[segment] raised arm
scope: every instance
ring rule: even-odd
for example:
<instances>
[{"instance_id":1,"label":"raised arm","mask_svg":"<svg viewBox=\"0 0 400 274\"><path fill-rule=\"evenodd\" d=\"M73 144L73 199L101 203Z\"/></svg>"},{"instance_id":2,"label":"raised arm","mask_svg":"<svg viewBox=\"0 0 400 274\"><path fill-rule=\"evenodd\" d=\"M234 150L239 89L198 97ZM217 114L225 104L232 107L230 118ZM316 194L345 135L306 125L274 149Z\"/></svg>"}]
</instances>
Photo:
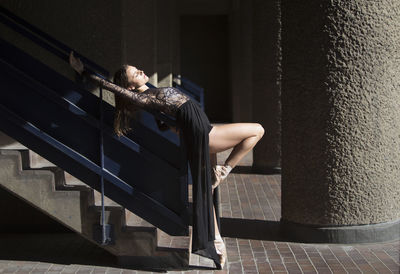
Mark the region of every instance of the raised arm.
<instances>
[{"instance_id":1,"label":"raised arm","mask_svg":"<svg viewBox=\"0 0 400 274\"><path fill-rule=\"evenodd\" d=\"M96 75L85 70L83 64L79 59L74 57L71 51L70 58L70 63L73 68L79 73L101 87L106 89L127 99L136 106L140 108L149 109L153 109L152 104L154 104L154 100L147 94L132 92L131 91L114 84Z\"/></svg>"}]
</instances>

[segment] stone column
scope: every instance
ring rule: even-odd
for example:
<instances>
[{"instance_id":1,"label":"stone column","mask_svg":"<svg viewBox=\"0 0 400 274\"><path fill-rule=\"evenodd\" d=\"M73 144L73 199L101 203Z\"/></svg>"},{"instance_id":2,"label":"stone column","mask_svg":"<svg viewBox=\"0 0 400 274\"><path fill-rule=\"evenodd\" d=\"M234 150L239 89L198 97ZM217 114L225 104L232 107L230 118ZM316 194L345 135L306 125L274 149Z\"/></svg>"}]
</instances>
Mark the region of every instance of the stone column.
<instances>
[{"instance_id":1,"label":"stone column","mask_svg":"<svg viewBox=\"0 0 400 274\"><path fill-rule=\"evenodd\" d=\"M177 14L175 2L174 0L157 0L157 63L158 85L160 87L172 86L173 74L173 54L174 50L173 48L177 42L173 40L175 39L174 35L176 31L173 29L176 20Z\"/></svg>"},{"instance_id":2,"label":"stone column","mask_svg":"<svg viewBox=\"0 0 400 274\"><path fill-rule=\"evenodd\" d=\"M230 73L231 81L230 86L231 86L232 122L248 122L252 121L252 60L252 32L253 28L252 11L252 1L240 0L232 1L232 6L229 18L229 33L230 55L231 69Z\"/></svg>"},{"instance_id":3,"label":"stone column","mask_svg":"<svg viewBox=\"0 0 400 274\"><path fill-rule=\"evenodd\" d=\"M346 242L362 242L388 240L398 238L400 234L400 30L400 3L396 0L356 1L323 1L319 0L303 1L282 0L282 168L282 224L291 237L305 241Z\"/></svg>"},{"instance_id":4,"label":"stone column","mask_svg":"<svg viewBox=\"0 0 400 274\"><path fill-rule=\"evenodd\" d=\"M281 85L280 81L281 73L281 41L280 33L281 29L280 14L280 0L269 1L259 0L253 0L253 27L252 50L253 56L252 60L253 88L252 100L253 104L252 110L253 116L251 121L262 124L266 132L264 136L256 146L253 152L253 169L257 171L266 172L279 172L281 163L281 104L280 99Z\"/></svg>"},{"instance_id":5,"label":"stone column","mask_svg":"<svg viewBox=\"0 0 400 274\"><path fill-rule=\"evenodd\" d=\"M121 63L133 65L143 70L150 77L149 82L157 87L158 82L157 65L157 2L154 0L143 1L137 0L121 0L122 2L121 16L122 28L122 50L122 58Z\"/></svg>"}]
</instances>

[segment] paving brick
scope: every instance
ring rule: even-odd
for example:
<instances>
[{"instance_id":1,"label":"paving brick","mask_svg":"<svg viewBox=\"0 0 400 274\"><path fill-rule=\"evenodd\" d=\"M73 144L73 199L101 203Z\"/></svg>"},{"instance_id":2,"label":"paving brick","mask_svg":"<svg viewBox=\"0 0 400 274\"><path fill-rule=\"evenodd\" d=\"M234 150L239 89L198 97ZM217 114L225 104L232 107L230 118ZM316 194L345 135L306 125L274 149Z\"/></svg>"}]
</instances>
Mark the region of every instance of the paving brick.
<instances>
[{"instance_id":1,"label":"paving brick","mask_svg":"<svg viewBox=\"0 0 400 274\"><path fill-rule=\"evenodd\" d=\"M106 272L108 274L120 274L122 273L122 269L111 267L109 267Z\"/></svg>"},{"instance_id":2,"label":"paving brick","mask_svg":"<svg viewBox=\"0 0 400 274\"><path fill-rule=\"evenodd\" d=\"M372 273L399 273L399 261L400 241L373 244L353 245L306 244L247 239L240 239L224 237L228 254L227 263L224 270L216 271L193 268L187 271L171 271L167 273L233 273ZM222 217L246 219L264 221L280 221L280 175L272 175L238 174L232 173L220 187ZM63 264L59 262L49 260L45 263L38 260L16 261L11 259L0 260L0 273L42 273L72 273L121 273L125 274L134 273L152 273L150 272L120 268L110 265L106 266L103 259L97 261L90 259L90 263L86 263L85 260L89 262L90 254L100 252L93 247L89 248L81 241L68 239L68 245L63 244L61 238L54 246L48 245L42 245L42 254L46 255L45 249L53 250L50 254L55 258L64 258L68 252L77 253L70 259L76 262L78 257L85 261L78 264ZM211 260L192 254L198 265L213 267L214 265ZM177 239L177 243L185 244L183 240ZM18 252L18 247L13 250Z\"/></svg>"},{"instance_id":3,"label":"paving brick","mask_svg":"<svg viewBox=\"0 0 400 274\"><path fill-rule=\"evenodd\" d=\"M1 273L13 273L17 271L19 267L16 265L7 265L9 266L5 267Z\"/></svg>"},{"instance_id":4,"label":"paving brick","mask_svg":"<svg viewBox=\"0 0 400 274\"><path fill-rule=\"evenodd\" d=\"M94 268L93 266L80 266L78 270L74 273L79 274L88 274L93 272Z\"/></svg>"},{"instance_id":5,"label":"paving brick","mask_svg":"<svg viewBox=\"0 0 400 274\"><path fill-rule=\"evenodd\" d=\"M106 273L107 269L107 267L101 267L98 266L94 267L94 268L92 273L96 273L98 274L102 273Z\"/></svg>"},{"instance_id":6,"label":"paving brick","mask_svg":"<svg viewBox=\"0 0 400 274\"><path fill-rule=\"evenodd\" d=\"M64 269L60 272L63 273L67 274L71 273L75 273L79 268L79 265L66 265Z\"/></svg>"},{"instance_id":7,"label":"paving brick","mask_svg":"<svg viewBox=\"0 0 400 274\"><path fill-rule=\"evenodd\" d=\"M48 271L48 272L52 271L56 271L61 272L62 270L65 266L60 264L52 264Z\"/></svg>"}]
</instances>

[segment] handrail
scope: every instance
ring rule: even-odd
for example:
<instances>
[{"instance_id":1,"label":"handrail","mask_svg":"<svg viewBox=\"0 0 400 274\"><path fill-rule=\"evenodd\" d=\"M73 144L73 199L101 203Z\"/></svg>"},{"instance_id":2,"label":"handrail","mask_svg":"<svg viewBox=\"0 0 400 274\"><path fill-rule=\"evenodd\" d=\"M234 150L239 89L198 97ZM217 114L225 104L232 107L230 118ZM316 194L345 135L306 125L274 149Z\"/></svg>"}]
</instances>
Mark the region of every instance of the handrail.
<instances>
[{"instance_id":1,"label":"handrail","mask_svg":"<svg viewBox=\"0 0 400 274\"><path fill-rule=\"evenodd\" d=\"M152 202L154 207L162 207L170 219L178 224L182 224L182 222L176 215L173 211L167 209L159 202L151 197L147 195L142 192L138 191L133 187L122 180L105 169L101 170L99 166L90 160L81 155L77 152L63 144L44 132L39 129L29 122L26 121L17 115L1 104L0 105L0 113L9 120L13 121L16 124L24 124L24 129L36 136L45 142L52 147L68 156L73 159L77 161L82 165L98 175L103 176L106 180L115 185L122 188L124 192L131 194L136 193L138 199L144 199Z\"/></svg>"},{"instance_id":2,"label":"handrail","mask_svg":"<svg viewBox=\"0 0 400 274\"><path fill-rule=\"evenodd\" d=\"M178 76L175 76L173 82L175 87L179 89L183 92L188 93L195 97L195 99L199 102L201 107L204 109L204 89L191 81L188 79L180 75L176 75Z\"/></svg>"},{"instance_id":3,"label":"handrail","mask_svg":"<svg viewBox=\"0 0 400 274\"><path fill-rule=\"evenodd\" d=\"M41 40L37 37L33 35L29 32L22 28L0 15L0 21L22 35L28 38L35 43L38 44L52 53L61 59L67 62L69 61L69 52L73 51L73 50L62 44L56 40L47 35L49 38L57 42L66 50L70 50L68 53L64 53L51 45ZM109 72L84 57L78 53L75 54L75 50L74 54L78 57L84 62L86 66L89 65L88 69L91 73L95 73L100 77L109 82L112 82L102 75L98 73L89 68L94 68L98 71L101 72L107 76L109 75ZM171 126L175 126L176 124L174 120L168 116L164 114L150 111L146 110L150 113L166 123ZM4 8L0 7L0 12L3 12ZM16 16L18 20L24 21ZM38 33L43 33L39 30L37 30ZM151 87L153 85L147 84ZM25 23L29 26L29 23Z\"/></svg>"},{"instance_id":4,"label":"handrail","mask_svg":"<svg viewBox=\"0 0 400 274\"><path fill-rule=\"evenodd\" d=\"M69 54L72 49L58 41L42 31L30 24L24 20L14 15L3 7L0 7L0 21L17 32L24 36L28 38L35 43L46 49L66 62L70 61L69 60ZM90 69L90 67L94 68L98 71L108 75L108 71L93 62L78 54L75 54L84 61L86 65L89 65L89 72L96 73ZM171 126L176 126L175 120L168 116L164 114L146 110L150 113L167 124ZM17 22L21 24L25 27L31 29L29 30L44 38L63 50L61 51L48 43L42 40L38 37L29 32L23 28L14 23ZM101 77L107 81L110 81L105 77L97 72L96 74ZM4 14L16 22L12 22L10 19L5 18ZM63 52L64 51L68 53Z\"/></svg>"},{"instance_id":5,"label":"handrail","mask_svg":"<svg viewBox=\"0 0 400 274\"><path fill-rule=\"evenodd\" d=\"M101 201L101 220L100 225L102 229L102 237L101 244L103 245L112 243L112 239L106 235L106 228L105 219L104 196L104 179L106 179L120 189L131 194L135 189L122 180L105 169L104 164L103 135L104 129L102 104L103 106L102 90L100 87L100 96L99 100L100 110L100 155L101 165L99 166L79 154L72 149L58 141L49 135L41 131L32 124L26 122L25 129L30 130L30 132L51 146L79 162L83 166L100 175L100 183L102 200ZM44 49L53 54L65 62L69 63L69 53L74 50L63 44L22 19L17 17L4 8L0 6L0 22L16 32L27 38ZM103 75L109 76L109 72L78 53L77 55L82 61L89 72L94 73L106 79ZM140 199L145 199L152 202L154 207L167 209L157 201L144 193L135 190L135 195ZM9 119L13 120L15 124L23 122L20 117L13 113L3 106L0 105L1 111L6 112ZM183 223L173 212L167 211L167 216L176 223ZM165 122L171 123L170 118ZM161 120L166 119L159 115ZM55 97L53 92L53 98Z\"/></svg>"},{"instance_id":6,"label":"handrail","mask_svg":"<svg viewBox=\"0 0 400 274\"><path fill-rule=\"evenodd\" d=\"M174 82L179 85L181 86L185 86L186 85L190 87L191 88L187 90L195 95L200 96L201 96L202 92L203 92L203 88L199 86L185 77L184 77L180 75L176 75L174 78ZM180 81L184 83L184 85L177 83Z\"/></svg>"},{"instance_id":7,"label":"handrail","mask_svg":"<svg viewBox=\"0 0 400 274\"><path fill-rule=\"evenodd\" d=\"M18 17L3 7L0 6L0 22L1 22L9 27L55 55L64 61L69 63L69 54L72 50L75 56L81 59L88 71L95 73L100 77L108 81L107 77L109 77L109 71L80 54L71 48L62 43L36 27L21 18ZM189 88L184 88L183 92L188 92L198 97L198 100L203 107L204 104L202 88L182 76L181 79ZM153 115L170 125L171 127L176 125L173 119L166 115L155 112L148 111ZM151 87L155 87L148 83L147 85ZM23 27L16 24L17 23L23 26Z\"/></svg>"},{"instance_id":8,"label":"handrail","mask_svg":"<svg viewBox=\"0 0 400 274\"><path fill-rule=\"evenodd\" d=\"M1 62L14 72L25 78L25 83L30 85L33 89L33 85L40 87L35 89L38 93L43 93L45 90L47 94L50 94L50 99L55 103L63 107L68 108L72 108L74 112L79 114L78 117L97 129L101 129L101 123L91 115L74 104L62 98L56 96L55 92L50 89L42 84L33 79L29 76L22 72L18 69L3 60L0 60L0 64ZM160 161L160 158L138 144L132 140L124 136L118 137L114 134L112 129L108 125L103 125L103 129L106 134L119 141L130 149L137 151L139 151L139 147L143 156L154 162ZM177 169L171 162L162 159L165 163L168 168Z\"/></svg>"},{"instance_id":9,"label":"handrail","mask_svg":"<svg viewBox=\"0 0 400 274\"><path fill-rule=\"evenodd\" d=\"M108 71L85 57L74 50L55 39L29 23L22 19L16 16L9 11L4 8L5 7L0 7L0 22L1 22L22 35L29 39L33 42L52 53L64 61L69 63L69 53L73 50L75 56L81 59L89 71L110 82L107 78L109 75ZM159 119L171 126L176 126L175 120L168 116L164 114L156 112L147 111ZM28 31L21 27L12 21L15 21L30 30ZM147 85L151 87L155 87L148 83ZM13 20L7 19L5 15ZM41 40L41 38L47 40L45 41ZM37 36L33 35L34 32Z\"/></svg>"}]
</instances>

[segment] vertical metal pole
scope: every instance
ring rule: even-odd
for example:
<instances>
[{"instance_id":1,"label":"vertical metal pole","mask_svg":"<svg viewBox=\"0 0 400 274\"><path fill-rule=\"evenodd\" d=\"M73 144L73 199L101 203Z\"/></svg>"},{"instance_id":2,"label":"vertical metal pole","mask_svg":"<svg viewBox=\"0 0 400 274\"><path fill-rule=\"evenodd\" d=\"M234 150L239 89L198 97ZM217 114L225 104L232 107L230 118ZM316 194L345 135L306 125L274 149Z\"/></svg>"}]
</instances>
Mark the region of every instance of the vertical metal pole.
<instances>
[{"instance_id":1,"label":"vertical metal pole","mask_svg":"<svg viewBox=\"0 0 400 274\"><path fill-rule=\"evenodd\" d=\"M100 94L99 98L100 106L100 150L101 170L101 203L102 209L101 216L102 236L102 245L105 245L107 242L106 232L105 217L104 196L104 179L103 175L104 167L104 158L103 137L103 94L101 86L100 89Z\"/></svg>"}]
</instances>

